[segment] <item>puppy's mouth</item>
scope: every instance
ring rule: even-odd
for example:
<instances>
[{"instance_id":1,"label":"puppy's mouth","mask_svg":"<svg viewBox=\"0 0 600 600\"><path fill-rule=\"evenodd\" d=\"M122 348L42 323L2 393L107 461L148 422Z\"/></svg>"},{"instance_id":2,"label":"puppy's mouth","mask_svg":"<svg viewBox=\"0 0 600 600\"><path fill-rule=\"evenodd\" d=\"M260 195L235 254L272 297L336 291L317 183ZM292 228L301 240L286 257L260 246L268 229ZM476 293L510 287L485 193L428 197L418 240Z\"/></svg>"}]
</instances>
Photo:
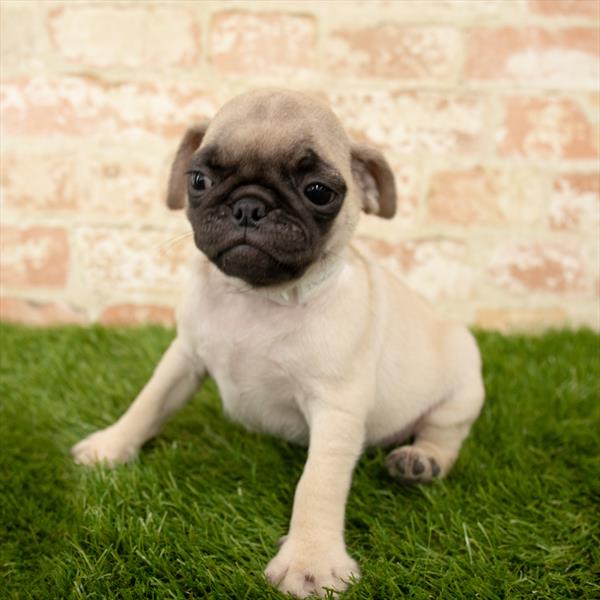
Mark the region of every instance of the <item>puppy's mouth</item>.
<instances>
[{"instance_id":1,"label":"puppy's mouth","mask_svg":"<svg viewBox=\"0 0 600 600\"><path fill-rule=\"evenodd\" d=\"M249 266L253 265L257 260L272 259L269 253L254 245L245 241L233 244L217 253L213 260L221 265L231 265L232 263Z\"/></svg>"},{"instance_id":2,"label":"puppy's mouth","mask_svg":"<svg viewBox=\"0 0 600 600\"><path fill-rule=\"evenodd\" d=\"M221 251L211 259L216 266L227 275L242 279L254 286L263 286L276 284L291 280L301 275L301 270L290 265L286 265L262 248L246 241L242 241L229 246Z\"/></svg>"}]
</instances>

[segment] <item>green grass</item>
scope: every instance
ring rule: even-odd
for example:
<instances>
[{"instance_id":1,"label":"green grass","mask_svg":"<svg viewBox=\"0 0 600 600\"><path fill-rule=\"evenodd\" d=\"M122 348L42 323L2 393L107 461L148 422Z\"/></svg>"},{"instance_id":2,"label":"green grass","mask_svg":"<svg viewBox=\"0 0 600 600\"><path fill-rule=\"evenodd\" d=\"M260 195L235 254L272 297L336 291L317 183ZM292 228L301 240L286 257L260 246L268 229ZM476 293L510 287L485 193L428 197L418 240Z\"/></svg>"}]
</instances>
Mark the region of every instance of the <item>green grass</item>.
<instances>
[{"instance_id":1,"label":"green grass","mask_svg":"<svg viewBox=\"0 0 600 600\"><path fill-rule=\"evenodd\" d=\"M77 468L70 459L68 448L83 436L112 422L127 406L147 379L174 332L154 327L125 330L74 327L43 330L4 325L0 330L0 596L7 598L281 598L263 581L262 569L274 553L276 540L286 531L296 481L302 471L305 450L268 437L248 433L223 417L215 387L212 382L168 424L162 435L146 447L137 462L114 470ZM369 452L358 464L347 510L347 541L350 552L361 563L364 579L344 597L355 599L428 598L599 598L600 442L600 337L588 331L551 333L536 338L478 334L485 362L487 403L449 479L426 487L404 488L385 476L382 451Z\"/></svg>"}]
</instances>

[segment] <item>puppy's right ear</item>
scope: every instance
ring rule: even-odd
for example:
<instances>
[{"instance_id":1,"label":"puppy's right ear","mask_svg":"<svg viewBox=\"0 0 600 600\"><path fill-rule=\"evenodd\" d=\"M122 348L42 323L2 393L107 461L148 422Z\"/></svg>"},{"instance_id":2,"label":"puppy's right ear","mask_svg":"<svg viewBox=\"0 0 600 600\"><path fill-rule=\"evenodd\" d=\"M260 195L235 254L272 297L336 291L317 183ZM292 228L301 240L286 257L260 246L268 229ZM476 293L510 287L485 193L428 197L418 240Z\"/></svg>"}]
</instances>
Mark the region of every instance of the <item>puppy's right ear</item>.
<instances>
[{"instance_id":1,"label":"puppy's right ear","mask_svg":"<svg viewBox=\"0 0 600 600\"><path fill-rule=\"evenodd\" d=\"M187 181L186 172L189 168L189 164L192 156L199 147L210 122L204 121L189 128L184 135L175 156L171 169L168 186L167 197L167 206L171 209L180 209L184 207L187 190Z\"/></svg>"}]
</instances>

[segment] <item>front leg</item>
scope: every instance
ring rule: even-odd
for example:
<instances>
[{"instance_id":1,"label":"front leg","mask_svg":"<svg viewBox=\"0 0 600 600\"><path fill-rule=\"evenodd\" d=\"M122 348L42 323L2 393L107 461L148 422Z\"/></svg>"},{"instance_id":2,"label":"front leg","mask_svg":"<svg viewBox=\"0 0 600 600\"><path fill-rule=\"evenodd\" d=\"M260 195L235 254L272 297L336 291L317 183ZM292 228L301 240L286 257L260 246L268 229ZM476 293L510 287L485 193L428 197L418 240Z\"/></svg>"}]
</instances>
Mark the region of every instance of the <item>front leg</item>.
<instances>
[{"instance_id":1,"label":"front leg","mask_svg":"<svg viewBox=\"0 0 600 600\"><path fill-rule=\"evenodd\" d=\"M350 398L347 403L339 404L338 408L321 404L312 408L309 417L311 429L307 463L296 490L289 533L276 556L269 564L265 572L267 579L281 590L302 598L312 594L325 595L326 588L343 592L352 578L359 579L360 573L357 563L347 554L344 539L344 517L346 501L350 486L353 469L361 452L364 439L365 420L362 411L347 410L353 403ZM362 402L368 401L364 396Z\"/></svg>"},{"instance_id":2,"label":"front leg","mask_svg":"<svg viewBox=\"0 0 600 600\"><path fill-rule=\"evenodd\" d=\"M177 338L172 343L162 358L149 381L126 412L113 425L92 434L75 445L70 451L78 464L90 465L104 461L110 466L128 461L135 456L144 443L157 434L168 417L185 404L197 390L204 375L204 368L193 362L184 349L182 341Z\"/></svg>"}]
</instances>

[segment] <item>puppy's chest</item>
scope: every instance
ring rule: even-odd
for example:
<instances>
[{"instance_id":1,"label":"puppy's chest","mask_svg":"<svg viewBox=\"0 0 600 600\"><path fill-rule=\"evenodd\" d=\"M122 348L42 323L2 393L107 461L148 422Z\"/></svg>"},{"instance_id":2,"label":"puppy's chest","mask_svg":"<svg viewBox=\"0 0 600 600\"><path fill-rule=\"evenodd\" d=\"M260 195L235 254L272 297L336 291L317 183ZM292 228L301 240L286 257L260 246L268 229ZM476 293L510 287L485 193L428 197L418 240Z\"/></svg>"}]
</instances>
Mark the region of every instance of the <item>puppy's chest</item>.
<instances>
[{"instance_id":1,"label":"puppy's chest","mask_svg":"<svg viewBox=\"0 0 600 600\"><path fill-rule=\"evenodd\" d=\"M235 298L224 297L218 304L206 303L194 335L194 343L197 355L217 383L225 410L232 418L253 430L268 432L292 441L303 442L307 437L307 426L302 411L302 402L305 391L299 385L296 370L305 368L298 362L298 356L290 356L290 348L297 347L298 328L300 315L294 315L292 310L283 314L271 307L265 307L263 299L246 299L242 302Z\"/></svg>"}]
</instances>

